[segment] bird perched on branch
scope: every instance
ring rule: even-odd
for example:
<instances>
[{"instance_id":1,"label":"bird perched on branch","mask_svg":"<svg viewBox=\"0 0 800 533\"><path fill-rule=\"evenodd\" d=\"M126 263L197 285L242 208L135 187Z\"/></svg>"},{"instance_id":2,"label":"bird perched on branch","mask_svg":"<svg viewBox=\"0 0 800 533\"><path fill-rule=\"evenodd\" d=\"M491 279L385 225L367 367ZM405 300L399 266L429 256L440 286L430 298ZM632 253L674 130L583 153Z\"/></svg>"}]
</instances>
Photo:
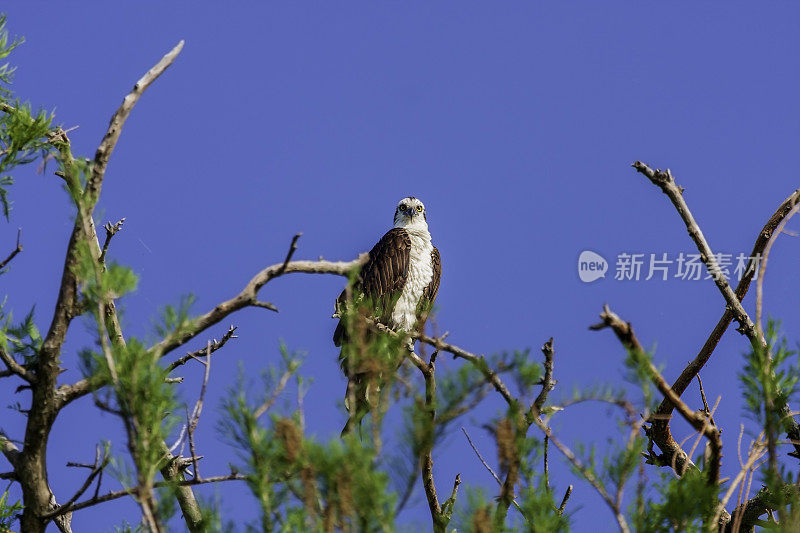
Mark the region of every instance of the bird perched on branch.
<instances>
[{"instance_id":1,"label":"bird perched on branch","mask_svg":"<svg viewBox=\"0 0 800 533\"><path fill-rule=\"evenodd\" d=\"M352 317L362 317L384 325L398 332L422 331L438 291L441 272L440 255L429 234L424 203L414 197L405 197L398 203L394 216L394 227L385 234L369 253L369 258L352 284L345 289L337 299L335 317L340 318L333 337L335 346L341 346L340 363L348 381L345 403L350 415L342 434L348 433L367 414L377 399L384 372L394 372L402 361L402 356L392 364L375 355L374 343L377 337L365 320L353 320ZM350 405L354 399L357 405Z\"/></svg>"}]
</instances>

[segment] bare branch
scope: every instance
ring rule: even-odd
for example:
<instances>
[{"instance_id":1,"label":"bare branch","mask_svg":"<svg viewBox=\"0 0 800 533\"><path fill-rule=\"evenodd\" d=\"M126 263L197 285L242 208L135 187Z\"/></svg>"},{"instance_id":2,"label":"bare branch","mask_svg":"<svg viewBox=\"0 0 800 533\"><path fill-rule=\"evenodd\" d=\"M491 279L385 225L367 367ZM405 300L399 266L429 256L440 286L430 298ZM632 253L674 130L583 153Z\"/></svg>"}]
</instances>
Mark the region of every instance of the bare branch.
<instances>
[{"instance_id":1,"label":"bare branch","mask_svg":"<svg viewBox=\"0 0 800 533\"><path fill-rule=\"evenodd\" d=\"M774 232L782 220L787 216L793 205L800 201L800 189L791 195L782 203L760 231L750 254L751 260L736 289L735 294L740 301L744 299L756 271L756 263L752 258L760 257ZM679 395L683 393L699 371L707 362L733 318L733 312L727 308L723 314L694 360L688 364L681 374L675 381L672 387ZM672 411L672 404L665 399L659 408L658 413L664 415L670 415Z\"/></svg>"},{"instance_id":2,"label":"bare branch","mask_svg":"<svg viewBox=\"0 0 800 533\"><path fill-rule=\"evenodd\" d=\"M690 236L700 252L700 258L706 266L713 279L740 326L738 330L747 336L750 340L754 347L765 344L757 331L754 324L744 309L739 299L722 273L716 258L683 198L683 188L677 185L669 169L663 172L657 168L654 172L649 166L637 160L632 165L636 170L646 176L652 183L656 185L669 197L685 224Z\"/></svg>"},{"instance_id":3,"label":"bare branch","mask_svg":"<svg viewBox=\"0 0 800 533\"><path fill-rule=\"evenodd\" d=\"M440 338L433 338L423 334L418 333L410 336L433 347L437 350L447 352L458 358L466 360L473 364L477 369L483 373L487 381L493 385L509 405L516 405L516 399L512 396L507 387L493 369L489 368L483 356L474 354L456 346L445 342Z\"/></svg>"},{"instance_id":4,"label":"bare branch","mask_svg":"<svg viewBox=\"0 0 800 533\"><path fill-rule=\"evenodd\" d=\"M274 312L279 312L279 309L273 304L269 302L264 302L256 300L250 304L253 307L265 308Z\"/></svg>"},{"instance_id":5,"label":"bare branch","mask_svg":"<svg viewBox=\"0 0 800 533\"><path fill-rule=\"evenodd\" d=\"M190 352L169 364L166 369L168 373L192 359L196 359L207 353L207 347L193 352ZM228 340L238 338L235 334L237 327L231 325L229 328L218 342L215 338L211 343L210 348L212 353L223 347L228 341Z\"/></svg>"},{"instance_id":6,"label":"bare branch","mask_svg":"<svg viewBox=\"0 0 800 533\"><path fill-rule=\"evenodd\" d=\"M74 504L80 497L91 485L95 478L100 475L110 460L107 448L103 453L101 458L100 446L96 446L96 455L94 465L85 465L92 469L91 471L82 485L69 500L55 510L43 516L42 519L51 519L58 515L64 514L57 511L62 507L68 507ZM98 490L99 488L99 481L98 483Z\"/></svg>"},{"instance_id":7,"label":"bare branch","mask_svg":"<svg viewBox=\"0 0 800 533\"><path fill-rule=\"evenodd\" d=\"M0 269L4 268L7 265L24 249L21 243L21 228L18 228L17 240L15 249L2 261L0 263Z\"/></svg>"},{"instance_id":8,"label":"bare branch","mask_svg":"<svg viewBox=\"0 0 800 533\"><path fill-rule=\"evenodd\" d=\"M279 273L284 273L286 269L293 256L297 249L297 243L299 239L302 235L302 233L296 233L293 237L288 251L282 266Z\"/></svg>"},{"instance_id":9,"label":"bare branch","mask_svg":"<svg viewBox=\"0 0 800 533\"><path fill-rule=\"evenodd\" d=\"M57 509L53 516L54 517L58 516L109 501L136 494L137 487L112 492L83 501L69 506L62 506ZM175 482L169 481L155 482L153 487L169 487L176 485L179 487L188 487L205 484L216 483L227 481L243 481L247 479L244 475L236 473L228 475L180 481Z\"/></svg>"},{"instance_id":10,"label":"bare branch","mask_svg":"<svg viewBox=\"0 0 800 533\"><path fill-rule=\"evenodd\" d=\"M107 222L104 226L106 233L105 239L98 261L101 265L105 265L105 259L110 243L112 237L118 232L119 232L126 219L124 217L112 225L112 222Z\"/></svg>"},{"instance_id":11,"label":"bare branch","mask_svg":"<svg viewBox=\"0 0 800 533\"><path fill-rule=\"evenodd\" d=\"M486 461L481 454L472 440L466 429L462 425L461 429L467 439L470 446L486 470L488 471L498 484L500 486L504 485L502 481ZM513 499L512 502L515 507L526 520L527 520L521 508L515 499Z\"/></svg>"},{"instance_id":12,"label":"bare branch","mask_svg":"<svg viewBox=\"0 0 800 533\"><path fill-rule=\"evenodd\" d=\"M212 348L211 350L211 341L207 341L206 356L204 363L205 370L199 396L188 422L188 429L187 429L189 440L191 457L194 471L193 476L197 478L201 477L199 471L198 462L194 442L194 432L199 422L202 411L205 395L210 377Z\"/></svg>"},{"instance_id":13,"label":"bare branch","mask_svg":"<svg viewBox=\"0 0 800 533\"><path fill-rule=\"evenodd\" d=\"M19 448L10 440L7 437L4 432L0 429L0 450L6 458L13 468L17 468L20 452Z\"/></svg>"},{"instance_id":14,"label":"bare branch","mask_svg":"<svg viewBox=\"0 0 800 533\"><path fill-rule=\"evenodd\" d=\"M792 209L800 200L800 188L781 203L759 232L750 255L751 259L735 291L738 300L742 301L748 290L756 272L757 258L761 257L768 243L778 227ZM727 329L734 316L733 311L727 307L695 358L687 365L673 384L672 388L678 395L682 395L691 382L707 362ZM656 440L663 451L672 457L679 458L680 454L674 454L662 447L660 443L677 445L670 432L669 422L674 406L666 397L651 418L652 422L651 434ZM800 439L800 430L790 431L790 437L795 440ZM673 464L676 462L669 459L666 464ZM679 467L679 473L684 470ZM677 463L683 463L682 459Z\"/></svg>"},{"instance_id":15,"label":"bare branch","mask_svg":"<svg viewBox=\"0 0 800 533\"><path fill-rule=\"evenodd\" d=\"M602 322L589 328L595 330L599 330L608 327L612 329L625 348L637 354L647 367L651 380L664 397L670 400L684 419L697 431L703 434L709 441L712 451L712 458L709 470L709 484L716 484L719 479L719 470L722 444L718 429L711 423L710 419L693 410L683 402L678 394L672 390L656 367L644 356L645 352L635 335L630 324L611 311L607 304L600 316ZM666 448L673 452L673 458L680 447L674 450L670 443L664 443ZM676 469L677 474L681 475L684 471ZM667 451L662 447L662 451Z\"/></svg>"},{"instance_id":16,"label":"bare branch","mask_svg":"<svg viewBox=\"0 0 800 533\"><path fill-rule=\"evenodd\" d=\"M24 366L19 364L1 345L0 347L0 360L2 360L6 367L9 373L17 375L29 383L33 383L36 379L35 375L27 370Z\"/></svg>"},{"instance_id":17,"label":"bare branch","mask_svg":"<svg viewBox=\"0 0 800 533\"><path fill-rule=\"evenodd\" d=\"M545 358L544 365L544 377L542 380L542 389L533 403L531 407L531 413L537 416L544 404L550 391L552 391L556 384L552 377L553 373L553 357L554 353L553 346L553 338L551 337L541 348Z\"/></svg>"},{"instance_id":18,"label":"bare branch","mask_svg":"<svg viewBox=\"0 0 800 533\"><path fill-rule=\"evenodd\" d=\"M620 528L623 533L630 533L630 529L620 509L614 499L609 495L601 481L594 474L572 451L571 449L555 437L551 429L539 417L535 417L532 422L549 437L549 439L556 447L595 489L602 498L611 509Z\"/></svg>"},{"instance_id":19,"label":"bare branch","mask_svg":"<svg viewBox=\"0 0 800 533\"><path fill-rule=\"evenodd\" d=\"M292 375L295 373L298 367L293 368L290 366L284 373L270 396L262 405L258 407L254 413L255 419L259 418L270 409L287 384Z\"/></svg>"},{"instance_id":20,"label":"bare branch","mask_svg":"<svg viewBox=\"0 0 800 533\"><path fill-rule=\"evenodd\" d=\"M89 204L93 205L99 196L105 172L111 155L120 136L123 126L135 105L144 92L174 61L184 46L184 41L180 41L177 45L137 81L130 93L125 97L122 103L112 117L107 131L96 152L92 168L92 172L87 182L85 196L90 199L96 199Z\"/></svg>"},{"instance_id":21,"label":"bare branch","mask_svg":"<svg viewBox=\"0 0 800 533\"><path fill-rule=\"evenodd\" d=\"M285 265L281 263L265 268L254 277L237 296L219 304L203 315L193 320L190 328L177 335L169 336L150 348L163 356L186 343L207 329L236 311L251 305L257 301L257 293L263 286L276 277L291 273L332 274L347 276L355 268L359 268L367 259L367 254L362 254L358 259L347 262L315 261L292 261ZM58 388L59 408L105 385L86 378L73 384L63 385Z\"/></svg>"},{"instance_id":22,"label":"bare branch","mask_svg":"<svg viewBox=\"0 0 800 533\"><path fill-rule=\"evenodd\" d=\"M573 489L573 485L569 485L559 506L558 511L558 515L562 515L565 509L567 503L572 493Z\"/></svg>"},{"instance_id":23,"label":"bare branch","mask_svg":"<svg viewBox=\"0 0 800 533\"><path fill-rule=\"evenodd\" d=\"M800 202L793 198L792 200L793 204L789 212L781 221L776 230L764 249L759 266L759 271L756 289L756 324L759 334L763 337L762 318L763 292L763 285L769 254L774 243L782 232L790 219L797 213L800 208Z\"/></svg>"}]
</instances>

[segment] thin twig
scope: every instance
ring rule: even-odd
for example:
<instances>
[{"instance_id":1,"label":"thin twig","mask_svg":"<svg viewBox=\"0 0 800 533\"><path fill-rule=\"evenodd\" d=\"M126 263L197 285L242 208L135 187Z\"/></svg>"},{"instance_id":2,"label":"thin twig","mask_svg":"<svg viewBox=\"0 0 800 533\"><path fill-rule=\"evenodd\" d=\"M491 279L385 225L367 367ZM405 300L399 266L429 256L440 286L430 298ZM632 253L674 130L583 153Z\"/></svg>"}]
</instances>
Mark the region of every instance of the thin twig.
<instances>
[{"instance_id":1,"label":"thin twig","mask_svg":"<svg viewBox=\"0 0 800 533\"><path fill-rule=\"evenodd\" d=\"M124 217L112 225L112 222L107 222L104 226L106 233L105 239L98 261L101 265L105 265L105 259L110 243L111 239L116 233L120 231L126 219Z\"/></svg>"},{"instance_id":2,"label":"thin twig","mask_svg":"<svg viewBox=\"0 0 800 533\"><path fill-rule=\"evenodd\" d=\"M302 234L301 232L294 235L285 259L279 272L281 273L285 272L288 265L297 249L297 243Z\"/></svg>"},{"instance_id":3,"label":"thin twig","mask_svg":"<svg viewBox=\"0 0 800 533\"><path fill-rule=\"evenodd\" d=\"M166 367L167 373L193 359L196 360L200 357L207 354L207 346L203 348L187 354L172 362ZM237 327L232 325L229 328L219 341L214 338L211 342L211 351L212 353L222 348L228 341L228 340L238 338L235 334Z\"/></svg>"},{"instance_id":4,"label":"thin twig","mask_svg":"<svg viewBox=\"0 0 800 533\"><path fill-rule=\"evenodd\" d=\"M50 515L54 517L102 503L131 495L136 495L137 487L112 492L81 502L68 506L60 506ZM156 482L153 484L154 488L165 487L172 487L176 486L181 487L191 486L237 480L245 481L248 477L244 475L236 473L229 475L179 481L166 481Z\"/></svg>"},{"instance_id":5,"label":"thin twig","mask_svg":"<svg viewBox=\"0 0 800 533\"><path fill-rule=\"evenodd\" d=\"M59 507L68 507L74 504L80 497L91 485L94 479L99 476L107 465L110 459L107 448L103 453L101 458L100 447L96 445L96 455L94 465L80 465L91 467L91 471L82 485L70 499ZM57 510L42 516L42 519L48 520L61 513L56 513Z\"/></svg>"},{"instance_id":6,"label":"thin twig","mask_svg":"<svg viewBox=\"0 0 800 533\"><path fill-rule=\"evenodd\" d=\"M597 478L590 468L589 468L576 456L572 450L559 440L553 433L551 428L544 423L541 419L537 417L532 421L550 440L555 446L581 474L597 492L613 512L618 525L623 533L632 533L625 518L616 502L611 497L606 490L601 480Z\"/></svg>"},{"instance_id":7,"label":"thin twig","mask_svg":"<svg viewBox=\"0 0 800 533\"><path fill-rule=\"evenodd\" d=\"M207 341L205 364L205 370L199 396L194 408L191 416L188 422L188 427L187 431L193 468L193 477L197 478L201 477L199 471L198 462L194 442L194 432L198 424L201 415L206 391L210 376L211 364L211 341Z\"/></svg>"},{"instance_id":8,"label":"thin twig","mask_svg":"<svg viewBox=\"0 0 800 533\"><path fill-rule=\"evenodd\" d=\"M18 228L16 247L12 251L0 264L0 269L4 268L12 260L21 252L23 251L23 247L21 243L21 228Z\"/></svg>"},{"instance_id":9,"label":"thin twig","mask_svg":"<svg viewBox=\"0 0 800 533\"><path fill-rule=\"evenodd\" d=\"M552 336L541 348L545 358L544 365L544 376L542 380L542 388L536 399L531 407L531 411L538 415L544 404L550 391L552 391L556 384L552 377L553 373L553 356L554 356L553 341Z\"/></svg>"},{"instance_id":10,"label":"thin twig","mask_svg":"<svg viewBox=\"0 0 800 533\"><path fill-rule=\"evenodd\" d=\"M293 368L289 367L280 378L278 383L269 398L265 400L263 404L256 409L254 413L255 419L259 418L270 409L287 384L292 375L297 371L297 367Z\"/></svg>"},{"instance_id":11,"label":"thin twig","mask_svg":"<svg viewBox=\"0 0 800 533\"><path fill-rule=\"evenodd\" d=\"M698 382L702 401L706 415L708 415L713 425L717 425L715 423L708 404L700 374L698 372L697 377Z\"/></svg>"},{"instance_id":12,"label":"thin twig","mask_svg":"<svg viewBox=\"0 0 800 533\"><path fill-rule=\"evenodd\" d=\"M559 506L558 511L558 515L562 515L565 509L567 503L572 493L573 489L573 485L569 485Z\"/></svg>"},{"instance_id":13,"label":"thin twig","mask_svg":"<svg viewBox=\"0 0 800 533\"><path fill-rule=\"evenodd\" d=\"M486 461L472 440L466 429L462 425L461 429L467 439L470 446L482 464L500 486L502 486L503 482L494 471ZM525 516L521 508L515 499L513 499L512 502L515 507L520 513L524 518Z\"/></svg>"},{"instance_id":14,"label":"thin twig","mask_svg":"<svg viewBox=\"0 0 800 533\"><path fill-rule=\"evenodd\" d=\"M763 283L770 251L778 236L783 232L785 227L788 222L800 209L800 203L793 199L793 204L790 211L781 221L765 248L760 262L756 288L756 325L760 334L763 336L762 319L763 293Z\"/></svg>"},{"instance_id":15,"label":"thin twig","mask_svg":"<svg viewBox=\"0 0 800 533\"><path fill-rule=\"evenodd\" d=\"M37 377L24 366L19 364L1 345L0 347L0 360L2 360L6 367L9 374L13 374L17 375L29 383L34 383ZM4 377L1 374L0 377Z\"/></svg>"},{"instance_id":16,"label":"thin twig","mask_svg":"<svg viewBox=\"0 0 800 533\"><path fill-rule=\"evenodd\" d=\"M472 448L482 464L486 469L492 476L498 484L498 485L502 485L502 481L483 457L473 442L466 429L462 425L461 430L465 435L471 448Z\"/></svg>"}]
</instances>

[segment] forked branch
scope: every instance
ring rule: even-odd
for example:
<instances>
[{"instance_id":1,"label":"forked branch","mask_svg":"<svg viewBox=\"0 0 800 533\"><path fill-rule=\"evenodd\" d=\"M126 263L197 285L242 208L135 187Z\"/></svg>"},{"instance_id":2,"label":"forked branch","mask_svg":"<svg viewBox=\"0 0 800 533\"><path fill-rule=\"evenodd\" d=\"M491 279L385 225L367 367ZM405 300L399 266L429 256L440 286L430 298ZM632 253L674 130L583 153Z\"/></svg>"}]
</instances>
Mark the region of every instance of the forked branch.
<instances>
[{"instance_id":1,"label":"forked branch","mask_svg":"<svg viewBox=\"0 0 800 533\"><path fill-rule=\"evenodd\" d=\"M611 328L625 348L630 351L638 364L645 365L651 380L661 394L673 404L684 419L698 432L707 438L711 448L712 456L709 462L708 479L709 484L716 484L719 479L719 473L722 443L718 429L711 423L709 418L698 412L691 409L669 385L649 358L636 337L630 323L624 321L610 309L608 305L604 305L603 311L600 315L602 322L589 328L597 331L606 328Z\"/></svg>"}]
</instances>

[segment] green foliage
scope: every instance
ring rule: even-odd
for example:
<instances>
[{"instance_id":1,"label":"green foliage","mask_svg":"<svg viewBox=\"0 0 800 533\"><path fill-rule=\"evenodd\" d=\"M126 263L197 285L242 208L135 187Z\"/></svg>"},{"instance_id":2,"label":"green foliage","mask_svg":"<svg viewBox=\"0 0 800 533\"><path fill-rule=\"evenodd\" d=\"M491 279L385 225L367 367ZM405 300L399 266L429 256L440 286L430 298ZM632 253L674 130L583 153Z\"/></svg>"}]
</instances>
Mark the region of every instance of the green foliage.
<instances>
[{"instance_id":1,"label":"green foliage","mask_svg":"<svg viewBox=\"0 0 800 533\"><path fill-rule=\"evenodd\" d=\"M12 504L9 504L9 493L6 491L0 494L0 533L10 532L13 523L17 514L21 512L23 508L21 502L18 501Z\"/></svg>"},{"instance_id":2,"label":"green foliage","mask_svg":"<svg viewBox=\"0 0 800 533\"><path fill-rule=\"evenodd\" d=\"M617 487L624 486L633 474L641 461L641 455L644 451L646 446L646 440L640 436L636 436L630 443L620 447L616 450L612 449L615 444L611 443L612 451L608 453L604 459L602 473L603 471L603 478Z\"/></svg>"},{"instance_id":3,"label":"green foliage","mask_svg":"<svg viewBox=\"0 0 800 533\"><path fill-rule=\"evenodd\" d=\"M16 37L11 40L6 27L6 16L0 13L0 61L5 60L18 45L22 44L23 39ZM0 66L0 97L7 96L10 91L3 85L9 85L15 68L11 67L7 62Z\"/></svg>"},{"instance_id":4,"label":"green foliage","mask_svg":"<svg viewBox=\"0 0 800 533\"><path fill-rule=\"evenodd\" d=\"M104 302L113 299L117 299L134 290L138 282L138 278L129 267L122 266L115 262L108 263L106 269L101 269L87 242L77 243L76 250L77 261L73 271L81 282L83 295L86 299L85 304L94 310L100 302Z\"/></svg>"},{"instance_id":5,"label":"green foliage","mask_svg":"<svg viewBox=\"0 0 800 533\"><path fill-rule=\"evenodd\" d=\"M162 338L172 338L181 336L191 329L192 323L189 312L195 300L194 295L184 295L181 299L177 307L169 304L164 307L161 311L160 323L156 323L155 328L158 334Z\"/></svg>"},{"instance_id":6,"label":"green foliage","mask_svg":"<svg viewBox=\"0 0 800 533\"><path fill-rule=\"evenodd\" d=\"M5 315L0 305L0 320L4 321L0 328L0 345L7 352L15 356L22 357L26 364L34 361L42 345L43 340L39 331L34 322L34 314L35 308L32 308L22 321L15 325L11 324L13 319L11 314Z\"/></svg>"},{"instance_id":7,"label":"green foliage","mask_svg":"<svg viewBox=\"0 0 800 533\"><path fill-rule=\"evenodd\" d=\"M230 521L223 523L221 516L220 508L222 504L219 493L215 493L214 498L205 498L201 495L197 495L198 502L202 518L201 517L202 530L207 533L229 533L236 530L234 521Z\"/></svg>"},{"instance_id":8,"label":"green foliage","mask_svg":"<svg viewBox=\"0 0 800 533\"><path fill-rule=\"evenodd\" d=\"M558 504L553 497L553 493L546 485L543 477L539 477L535 484L525 486L521 489L517 500L531 530L537 533L560 533L569 531L569 518L557 512ZM524 531L522 523L515 531Z\"/></svg>"},{"instance_id":9,"label":"green foliage","mask_svg":"<svg viewBox=\"0 0 800 533\"><path fill-rule=\"evenodd\" d=\"M745 366L739 376L743 389L743 394L749 414L767 431L780 428L782 413L790 398L796 394L800 371L796 362L792 365L791 361L796 359L798 353L788 349L784 338L779 338L779 325L770 319L765 336L766 348L756 348L745 354Z\"/></svg>"},{"instance_id":10,"label":"green foliage","mask_svg":"<svg viewBox=\"0 0 800 533\"><path fill-rule=\"evenodd\" d=\"M393 522L394 496L388 491L388 476L375 467L376 450L369 445L362 445L354 434L322 444L305 436L298 414L291 416L272 415L264 426L259 420L259 407L268 403L270 397L267 393L255 403L249 398L244 381L242 377L224 404L225 415L219 428L222 435L236 448L243 463L236 470L247 475L248 485L260 504L262 513L261 524L263 530L300 531L346 527L361 531L391 531ZM296 369L296 358L284 362L284 370L273 375Z\"/></svg>"},{"instance_id":11,"label":"green foliage","mask_svg":"<svg viewBox=\"0 0 800 533\"><path fill-rule=\"evenodd\" d=\"M9 174L16 166L27 164L35 160L39 153L47 150L47 135L51 128L52 115L42 111L32 112L30 105L16 101L11 102L11 92L8 86L11 82L14 69L7 62L0 64L0 124L0 207L8 220L11 203L8 197L7 186L13 184L13 177ZM10 38L6 26L6 17L0 14L0 61L4 61L23 40Z\"/></svg>"},{"instance_id":12,"label":"green foliage","mask_svg":"<svg viewBox=\"0 0 800 533\"><path fill-rule=\"evenodd\" d=\"M712 520L718 503L719 487L708 484L708 475L699 469L688 469L682 478L675 478L672 473L660 472L661 481L656 486L658 496L656 500L648 499L643 513L635 513L636 532L644 533L695 532L716 531Z\"/></svg>"},{"instance_id":13,"label":"green foliage","mask_svg":"<svg viewBox=\"0 0 800 533\"><path fill-rule=\"evenodd\" d=\"M641 390L643 394L645 408L649 411L654 411L658 402L656 395L656 389L652 382L654 376L653 369L654 368L652 352L642 350L628 349L625 361L625 365L628 371L625 376L628 381L638 386Z\"/></svg>"},{"instance_id":14,"label":"green foliage","mask_svg":"<svg viewBox=\"0 0 800 533\"><path fill-rule=\"evenodd\" d=\"M139 476L149 481L154 478L163 455L162 447L165 438L177 421L176 417L169 414L176 412L178 407L173 387L166 383L167 373L158 363L158 356L150 351L136 338L128 339L127 345L115 344L109 348L111 357L109 361L104 354L96 354L93 366L97 379L113 383L112 389L116 407L123 418L130 423L128 445ZM109 364L113 365L118 380L113 380Z\"/></svg>"},{"instance_id":15,"label":"green foliage","mask_svg":"<svg viewBox=\"0 0 800 533\"><path fill-rule=\"evenodd\" d=\"M466 504L458 507L453 520L457 531L461 531L477 533L490 533L493 531L492 514L492 505L486 495L484 490L480 488L466 487L463 491L465 495Z\"/></svg>"},{"instance_id":16,"label":"green foliage","mask_svg":"<svg viewBox=\"0 0 800 533\"><path fill-rule=\"evenodd\" d=\"M170 518L174 516L177 510L177 504L172 490L168 487L160 487L155 490L157 506L156 511L156 515L161 523L166 523Z\"/></svg>"}]
</instances>

